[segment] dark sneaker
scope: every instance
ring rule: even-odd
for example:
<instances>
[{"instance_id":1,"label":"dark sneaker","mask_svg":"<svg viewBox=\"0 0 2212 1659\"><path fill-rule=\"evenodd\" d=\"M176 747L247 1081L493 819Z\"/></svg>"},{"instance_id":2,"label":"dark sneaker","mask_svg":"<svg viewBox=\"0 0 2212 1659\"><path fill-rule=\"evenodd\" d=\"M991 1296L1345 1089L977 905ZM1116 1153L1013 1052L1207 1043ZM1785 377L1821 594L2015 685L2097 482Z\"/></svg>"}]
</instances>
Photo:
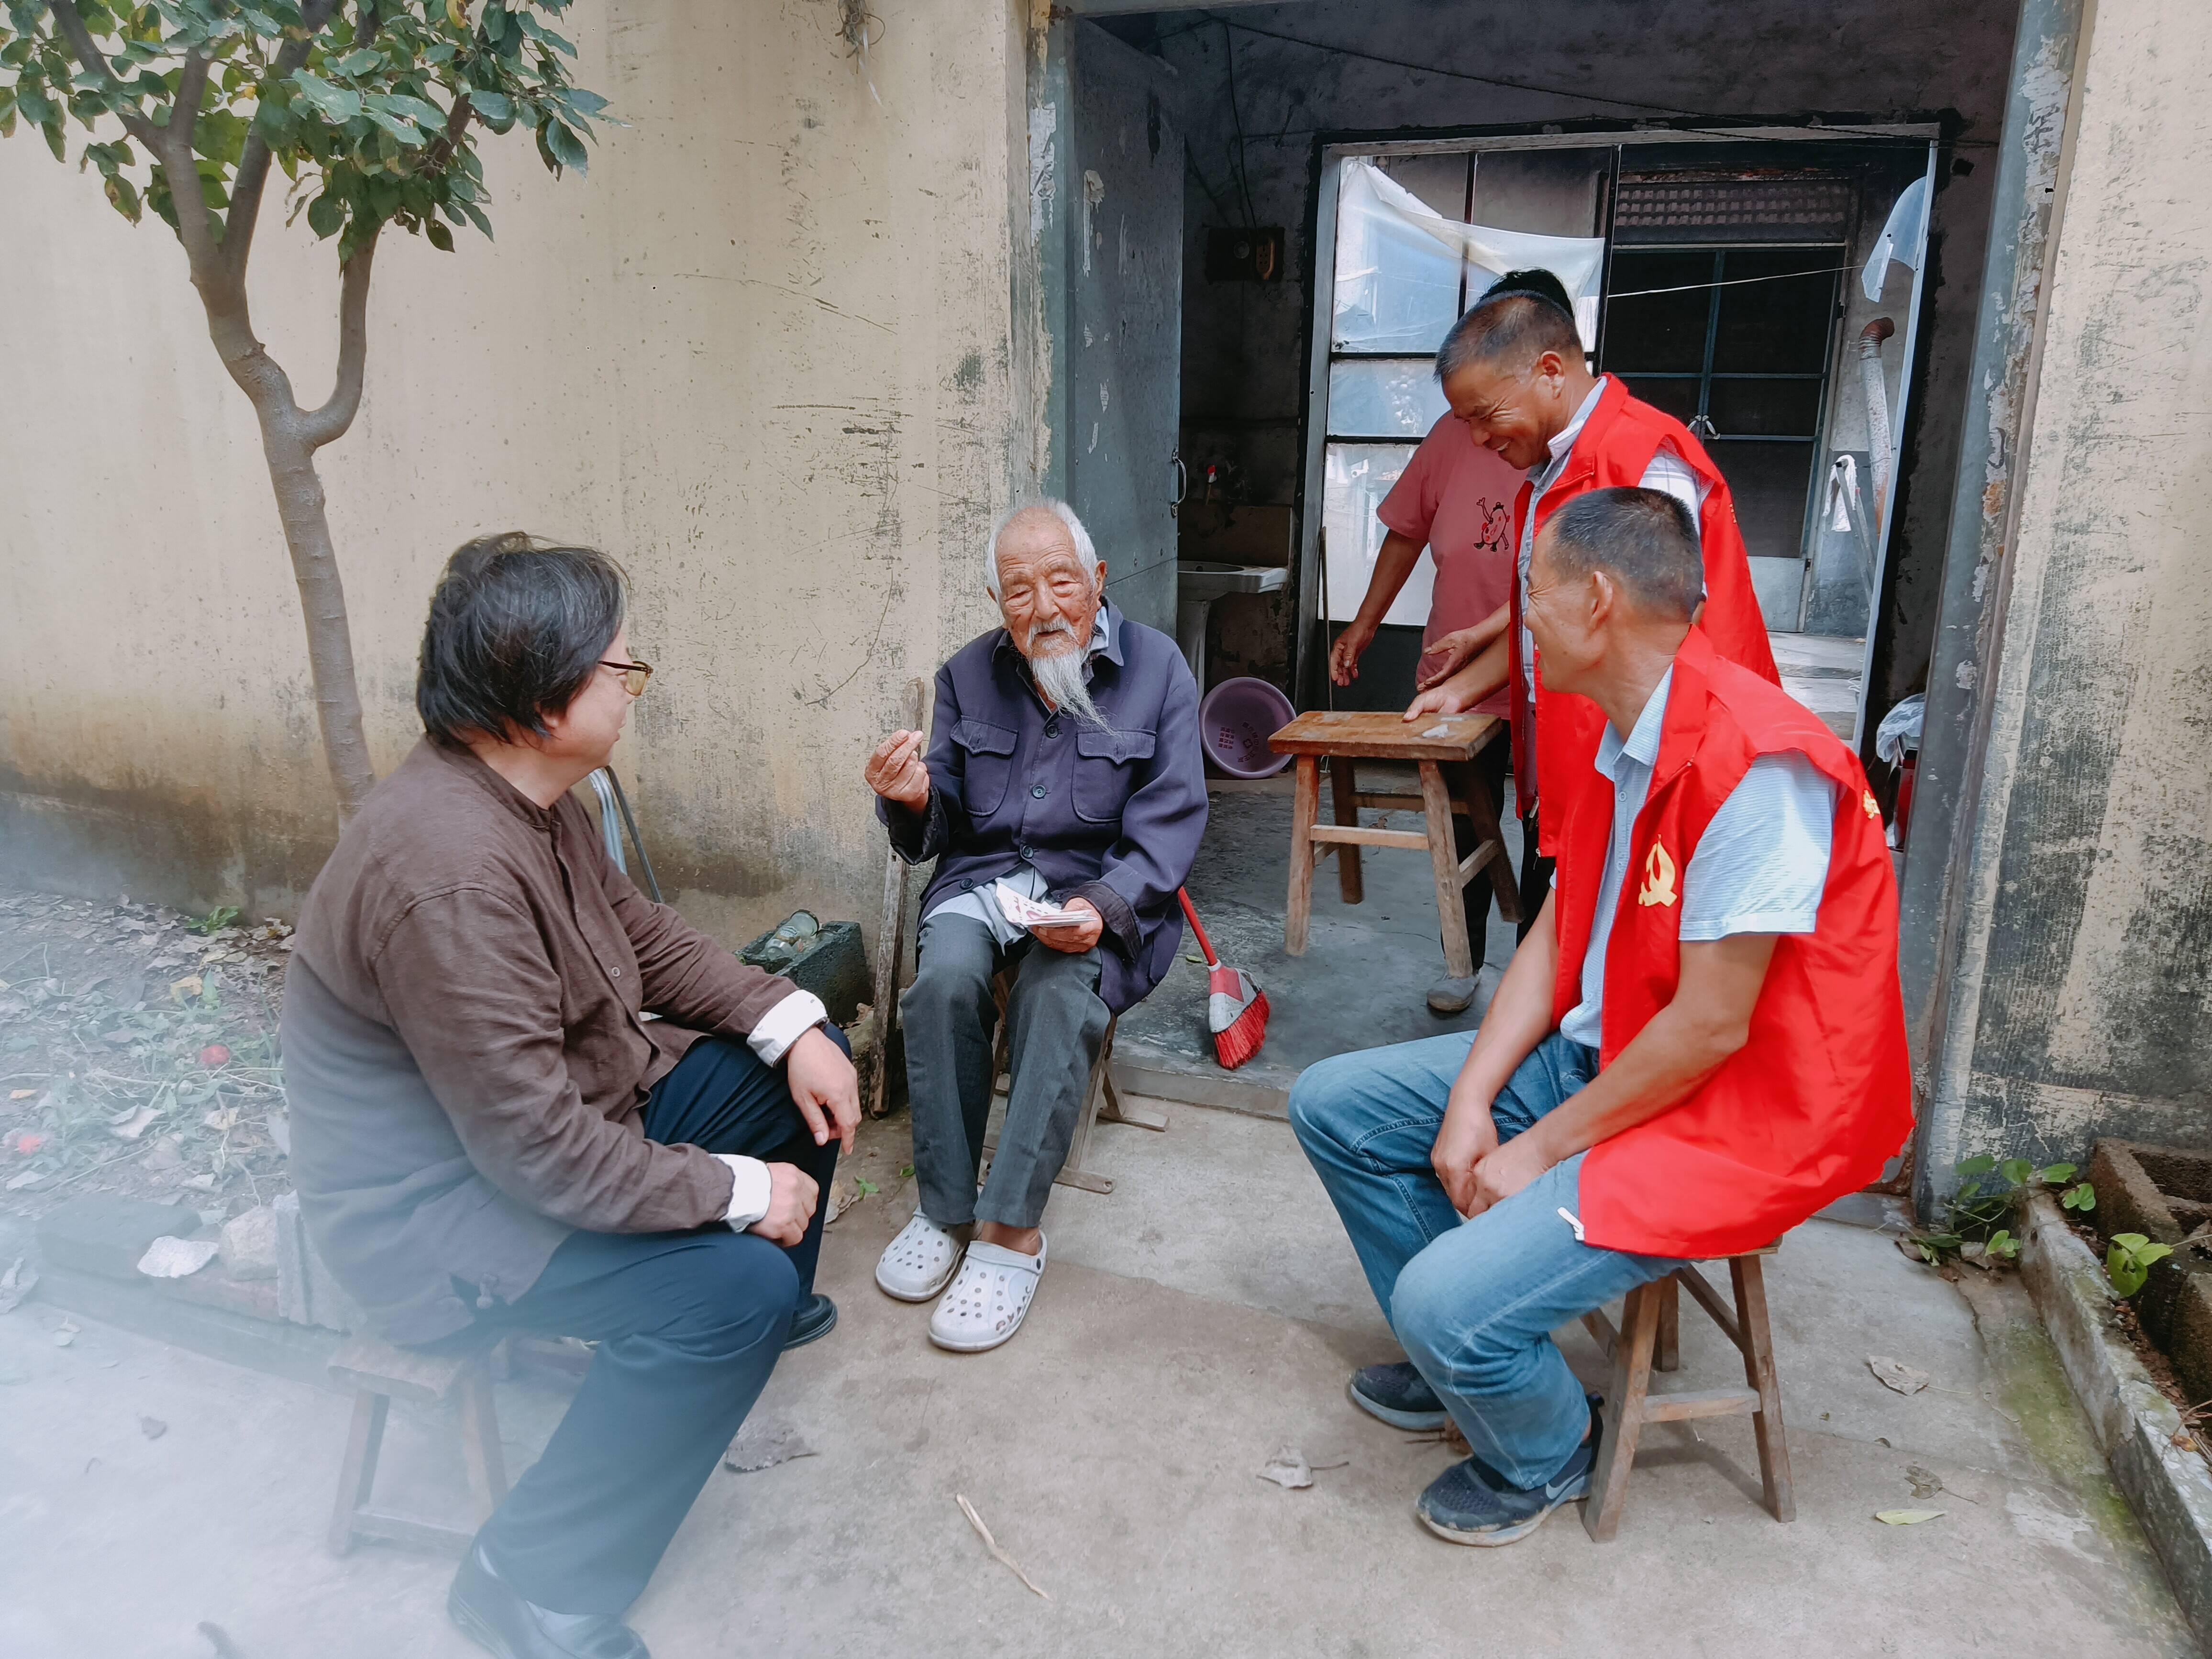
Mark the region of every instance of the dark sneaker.
<instances>
[{"instance_id":1,"label":"dark sneaker","mask_svg":"<svg viewBox=\"0 0 2212 1659\"><path fill-rule=\"evenodd\" d=\"M1502 1546L1520 1540L1537 1529L1554 1509L1586 1495L1600 1434L1594 1413L1591 1437L1575 1449L1564 1468L1541 1486L1526 1490L1512 1487L1483 1462L1472 1456L1449 1468L1425 1490L1416 1505L1417 1516L1436 1534L1455 1543L1481 1547Z\"/></svg>"},{"instance_id":2,"label":"dark sneaker","mask_svg":"<svg viewBox=\"0 0 2212 1659\"><path fill-rule=\"evenodd\" d=\"M834 1302L825 1295L814 1293L798 1305L794 1311L784 1350L787 1351L811 1342L827 1335L837 1322L838 1310Z\"/></svg>"},{"instance_id":3,"label":"dark sneaker","mask_svg":"<svg viewBox=\"0 0 2212 1659\"><path fill-rule=\"evenodd\" d=\"M493 1573L478 1547L471 1547L449 1590L448 1614L462 1632L501 1659L650 1659L648 1650L635 1632L613 1615L559 1613L526 1601Z\"/></svg>"},{"instance_id":4,"label":"dark sneaker","mask_svg":"<svg viewBox=\"0 0 2212 1659\"><path fill-rule=\"evenodd\" d=\"M1450 1419L1441 1401L1413 1364L1407 1362L1371 1365L1357 1372L1347 1387L1350 1397L1362 1410L1393 1426L1418 1432L1444 1429Z\"/></svg>"}]
</instances>

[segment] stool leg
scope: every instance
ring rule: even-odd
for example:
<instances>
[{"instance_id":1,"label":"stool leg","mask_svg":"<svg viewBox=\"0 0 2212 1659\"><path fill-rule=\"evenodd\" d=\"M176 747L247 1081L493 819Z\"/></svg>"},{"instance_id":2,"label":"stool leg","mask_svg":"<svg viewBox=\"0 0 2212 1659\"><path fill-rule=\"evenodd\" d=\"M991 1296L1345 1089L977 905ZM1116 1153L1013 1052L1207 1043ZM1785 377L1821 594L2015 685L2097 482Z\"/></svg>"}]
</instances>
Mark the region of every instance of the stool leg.
<instances>
[{"instance_id":1,"label":"stool leg","mask_svg":"<svg viewBox=\"0 0 2212 1659\"><path fill-rule=\"evenodd\" d=\"M1315 847L1310 832L1317 817L1318 801L1317 758L1312 755L1297 756L1284 945L1286 955L1302 956L1308 947Z\"/></svg>"},{"instance_id":2,"label":"stool leg","mask_svg":"<svg viewBox=\"0 0 2212 1659\"><path fill-rule=\"evenodd\" d=\"M1605 1401L1600 1447L1590 1475L1583 1519L1586 1529L1594 1541L1609 1541L1616 1534L1641 1431L1660 1314L1660 1298L1656 1284L1632 1289L1625 1299L1622 1324L1615 1351L1613 1379Z\"/></svg>"},{"instance_id":3,"label":"stool leg","mask_svg":"<svg viewBox=\"0 0 2212 1659\"><path fill-rule=\"evenodd\" d=\"M1334 823L1340 826L1356 826L1358 821L1354 762L1346 756L1332 756L1329 762ZM1364 901L1364 880L1361 848L1354 843L1338 843L1335 848L1341 898L1347 904L1358 904Z\"/></svg>"},{"instance_id":4,"label":"stool leg","mask_svg":"<svg viewBox=\"0 0 2212 1659\"><path fill-rule=\"evenodd\" d=\"M354 1522L356 1512L367 1504L374 1485L389 1407L389 1396L363 1389L357 1391L327 1541L332 1554L343 1556L349 1552L354 1540Z\"/></svg>"},{"instance_id":5,"label":"stool leg","mask_svg":"<svg viewBox=\"0 0 2212 1659\"><path fill-rule=\"evenodd\" d=\"M1521 919L1518 889L1503 841L1498 811L1472 764L1467 769L1467 781L1463 794L1474 834L1473 838L1478 850L1495 842L1497 851L1486 860L1487 874L1502 921L1517 923ZM1502 734L1493 741L1505 741Z\"/></svg>"},{"instance_id":6,"label":"stool leg","mask_svg":"<svg viewBox=\"0 0 2212 1659\"><path fill-rule=\"evenodd\" d=\"M1669 1373L1678 1370L1680 1364L1680 1282L1672 1273L1656 1284L1661 1301L1653 1366L1658 1370Z\"/></svg>"},{"instance_id":7,"label":"stool leg","mask_svg":"<svg viewBox=\"0 0 2212 1659\"><path fill-rule=\"evenodd\" d=\"M1759 1257L1753 1255L1732 1258L1730 1268L1747 1384L1759 1394L1760 1404L1753 1418L1765 1503L1778 1521L1787 1522L1795 1519L1794 1494Z\"/></svg>"},{"instance_id":8,"label":"stool leg","mask_svg":"<svg viewBox=\"0 0 2212 1659\"><path fill-rule=\"evenodd\" d=\"M492 1380L488 1370L479 1366L463 1380L459 1394L459 1421L464 1462L479 1523L489 1518L507 1493L503 1454L495 1405Z\"/></svg>"},{"instance_id":9,"label":"stool leg","mask_svg":"<svg viewBox=\"0 0 2212 1659\"><path fill-rule=\"evenodd\" d=\"M1463 980L1474 973L1454 832L1450 800L1437 763L1425 761L1418 763L1425 813L1425 830L1431 858L1447 976Z\"/></svg>"}]
</instances>

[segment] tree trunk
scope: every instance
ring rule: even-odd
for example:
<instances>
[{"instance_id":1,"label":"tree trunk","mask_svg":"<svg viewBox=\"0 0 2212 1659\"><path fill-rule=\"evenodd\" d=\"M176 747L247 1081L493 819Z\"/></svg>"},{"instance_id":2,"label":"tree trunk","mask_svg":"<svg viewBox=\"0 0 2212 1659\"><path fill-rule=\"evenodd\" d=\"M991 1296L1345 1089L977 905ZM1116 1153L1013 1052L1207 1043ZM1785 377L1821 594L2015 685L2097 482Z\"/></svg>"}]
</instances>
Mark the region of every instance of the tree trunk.
<instances>
[{"instance_id":1,"label":"tree trunk","mask_svg":"<svg viewBox=\"0 0 2212 1659\"><path fill-rule=\"evenodd\" d=\"M328 522L325 497L316 470L313 447L269 410L257 408L270 479L301 600L320 732L336 793L340 830L352 819L376 781L365 739L345 599Z\"/></svg>"},{"instance_id":2,"label":"tree trunk","mask_svg":"<svg viewBox=\"0 0 2212 1659\"><path fill-rule=\"evenodd\" d=\"M346 605L314 454L348 429L360 404L366 351L366 307L377 236L373 232L341 267L339 349L336 383L329 401L312 411L299 409L289 378L253 334L246 306L242 268L214 267L204 282L195 270L217 354L256 411L272 486L302 608L320 733L334 788L340 830L351 821L376 781L366 744Z\"/></svg>"},{"instance_id":3,"label":"tree trunk","mask_svg":"<svg viewBox=\"0 0 2212 1659\"><path fill-rule=\"evenodd\" d=\"M320 732L335 789L340 830L352 819L375 782L364 737L347 614L313 453L347 431L360 404L364 371L367 297L380 224L369 227L342 264L337 381L328 401L313 411L300 409L289 379L253 333L246 287L246 265L272 156L258 122L245 137L227 216L220 222L204 209L193 140L214 60L205 47L187 49L173 89L168 118L158 126L131 100L116 106L124 126L154 157L177 206L174 225L219 357L254 408L305 618ZM50 0L50 15L85 71L121 96L123 82L71 3ZM277 54L274 76L281 81L306 63L313 40L333 15L340 0L307 0L301 11L303 31L293 32ZM468 105L464 99L455 107L454 121L465 126Z\"/></svg>"}]
</instances>

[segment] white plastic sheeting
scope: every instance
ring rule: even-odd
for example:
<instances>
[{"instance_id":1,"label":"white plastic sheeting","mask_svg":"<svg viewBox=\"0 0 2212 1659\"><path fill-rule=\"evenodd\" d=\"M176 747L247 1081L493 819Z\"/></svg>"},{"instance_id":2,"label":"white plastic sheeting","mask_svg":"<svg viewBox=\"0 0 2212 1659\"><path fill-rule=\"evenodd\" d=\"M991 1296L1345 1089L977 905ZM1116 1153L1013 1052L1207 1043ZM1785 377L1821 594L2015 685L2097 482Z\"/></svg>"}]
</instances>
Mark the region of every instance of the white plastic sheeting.
<instances>
[{"instance_id":1,"label":"white plastic sheeting","mask_svg":"<svg viewBox=\"0 0 2212 1659\"><path fill-rule=\"evenodd\" d=\"M1897 198L1862 272L1862 290L1869 302L1879 303L1887 281L1888 266L1893 261L1903 264L1916 273L1919 270L1923 251L1929 183L1924 176L1913 181Z\"/></svg>"},{"instance_id":2,"label":"white plastic sheeting","mask_svg":"<svg viewBox=\"0 0 2212 1659\"><path fill-rule=\"evenodd\" d=\"M1334 346L1339 351L1432 352L1459 313L1463 261L1469 304L1510 270L1543 268L1557 276L1575 301L1575 319L1587 349L1595 347L1605 246L1603 238L1573 238L1510 231L1446 219L1363 158L1344 160L1339 188L1334 310Z\"/></svg>"},{"instance_id":3,"label":"white plastic sheeting","mask_svg":"<svg viewBox=\"0 0 2212 1659\"><path fill-rule=\"evenodd\" d=\"M1376 508L1402 473L1413 453L1413 445L1332 441L1327 448L1322 523L1326 532L1328 617L1331 622L1348 622L1356 616L1373 573L1385 532L1376 516ZM1425 623L1431 602L1435 574L1432 555L1425 549L1383 619L1386 623L1419 627Z\"/></svg>"}]
</instances>

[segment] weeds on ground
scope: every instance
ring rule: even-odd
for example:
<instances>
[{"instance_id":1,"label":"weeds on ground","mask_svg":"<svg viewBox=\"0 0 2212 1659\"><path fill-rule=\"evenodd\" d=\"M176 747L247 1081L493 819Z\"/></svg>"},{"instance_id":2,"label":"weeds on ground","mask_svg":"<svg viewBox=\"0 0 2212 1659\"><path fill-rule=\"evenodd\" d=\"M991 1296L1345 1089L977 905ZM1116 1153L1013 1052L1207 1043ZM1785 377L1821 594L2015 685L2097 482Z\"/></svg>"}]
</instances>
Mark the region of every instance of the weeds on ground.
<instances>
[{"instance_id":1,"label":"weeds on ground","mask_svg":"<svg viewBox=\"0 0 2212 1659\"><path fill-rule=\"evenodd\" d=\"M1990 1155L1965 1159L1955 1167L1960 1183L1944 1204L1944 1224L1937 1230L1908 1235L1908 1246L1929 1265L1940 1266L1954 1257L1988 1269L2015 1261L2021 1246L2012 1229L2030 1194L2056 1188L2064 1210L2084 1215L2095 1208L2095 1190L2087 1180L2070 1186L2077 1166L2063 1162L2039 1167L2023 1158L1999 1160Z\"/></svg>"}]
</instances>

